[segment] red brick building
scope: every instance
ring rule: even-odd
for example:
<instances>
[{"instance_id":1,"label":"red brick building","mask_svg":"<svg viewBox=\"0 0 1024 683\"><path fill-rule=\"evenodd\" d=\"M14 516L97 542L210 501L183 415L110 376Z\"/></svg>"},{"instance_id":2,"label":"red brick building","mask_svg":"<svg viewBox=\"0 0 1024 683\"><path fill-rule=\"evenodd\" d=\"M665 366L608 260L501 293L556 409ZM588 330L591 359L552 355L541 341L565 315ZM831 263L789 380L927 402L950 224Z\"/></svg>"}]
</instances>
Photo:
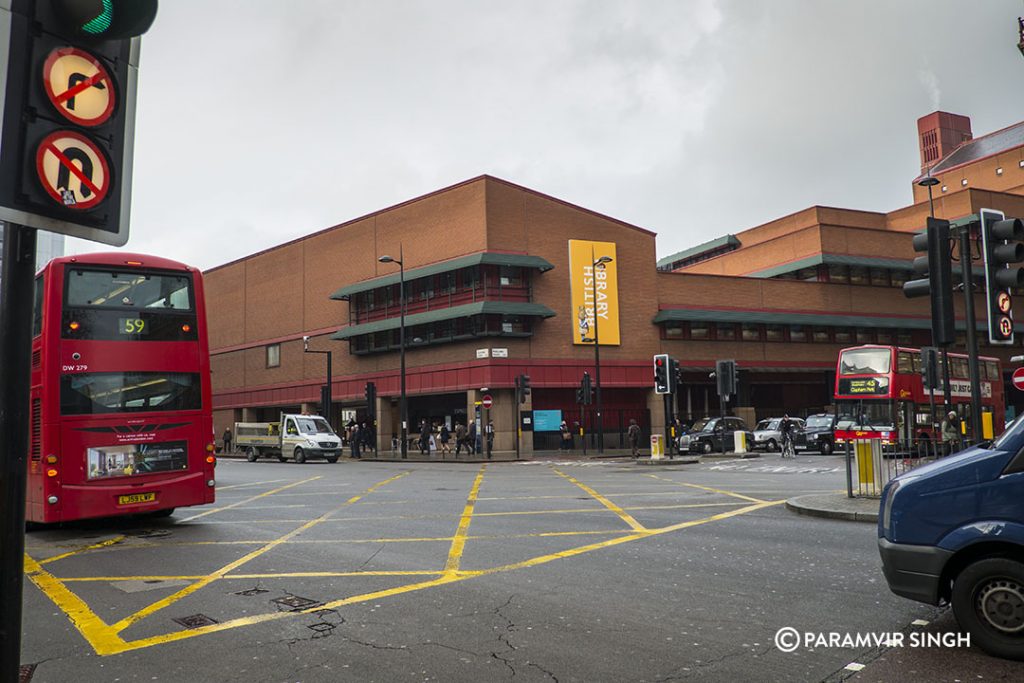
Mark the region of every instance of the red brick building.
<instances>
[{"instance_id":1,"label":"red brick building","mask_svg":"<svg viewBox=\"0 0 1024 683\"><path fill-rule=\"evenodd\" d=\"M217 433L236 420L272 419L279 410L315 409L326 374L323 354L303 354L303 336L310 336L310 349L333 351L334 422L365 412L365 382L377 384L378 440L385 445L398 430L399 358L398 267L377 257L403 254L406 284L407 378L411 432L421 419L463 421L473 416L484 393L492 395L497 450L512 449L519 411L561 411L536 416L579 420L575 391L585 370L594 375L594 344L573 343L579 318L570 287L569 240L614 244L620 344L605 344L613 330L602 320L601 373L607 446L618 446L629 420L636 419L647 434L663 425L661 397L653 394L651 356L666 352L680 359L686 371L677 406L683 415L697 417L719 410L709 371L717 358L735 358L742 368L737 412L749 418L824 410L829 404L838 349L866 342L921 346L931 341L927 301L905 299L900 288L912 270L911 234L923 228L930 209L926 189L912 184L914 203L886 214L817 206L657 260L654 233L491 176L481 176L210 270L206 275ZM989 207L1024 217L1024 123L973 139L968 118L937 112L919 121L922 168L940 180L933 197L936 216L957 220ZM524 406L514 402L514 377L529 373L534 393ZM556 447L557 434L544 431L524 438L525 449ZM1008 360L1011 350L983 348L983 353ZM589 430L596 420L591 406L582 419Z\"/></svg>"}]
</instances>

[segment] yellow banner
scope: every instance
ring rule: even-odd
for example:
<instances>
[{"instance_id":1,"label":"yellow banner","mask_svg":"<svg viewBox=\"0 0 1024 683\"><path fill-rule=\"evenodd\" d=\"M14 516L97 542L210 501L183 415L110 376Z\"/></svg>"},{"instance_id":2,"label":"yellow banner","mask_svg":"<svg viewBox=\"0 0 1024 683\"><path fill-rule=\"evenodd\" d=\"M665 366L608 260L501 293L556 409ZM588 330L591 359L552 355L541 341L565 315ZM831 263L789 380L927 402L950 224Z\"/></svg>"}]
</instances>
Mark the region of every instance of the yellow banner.
<instances>
[{"instance_id":1,"label":"yellow banner","mask_svg":"<svg viewBox=\"0 0 1024 683\"><path fill-rule=\"evenodd\" d=\"M620 345L616 250L616 243L579 240L569 240L570 279L573 321L573 343L591 345L595 337L601 345ZM605 263L597 263L603 259ZM595 307L597 316L595 321Z\"/></svg>"}]
</instances>

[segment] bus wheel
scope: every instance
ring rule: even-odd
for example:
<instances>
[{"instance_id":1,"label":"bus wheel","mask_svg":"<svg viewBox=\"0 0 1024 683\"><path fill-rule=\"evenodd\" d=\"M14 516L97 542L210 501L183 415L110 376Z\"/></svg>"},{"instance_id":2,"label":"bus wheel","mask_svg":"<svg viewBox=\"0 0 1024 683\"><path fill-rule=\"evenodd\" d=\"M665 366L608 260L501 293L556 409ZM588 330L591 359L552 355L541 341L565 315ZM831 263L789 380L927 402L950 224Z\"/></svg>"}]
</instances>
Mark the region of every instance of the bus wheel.
<instances>
[{"instance_id":1,"label":"bus wheel","mask_svg":"<svg viewBox=\"0 0 1024 683\"><path fill-rule=\"evenodd\" d=\"M821 442L819 446L820 453L824 455L830 455L833 450L833 444L829 441L826 440Z\"/></svg>"},{"instance_id":2,"label":"bus wheel","mask_svg":"<svg viewBox=\"0 0 1024 683\"><path fill-rule=\"evenodd\" d=\"M247 458L248 462L255 462L258 458L258 452L254 447L250 447L247 451Z\"/></svg>"},{"instance_id":3,"label":"bus wheel","mask_svg":"<svg viewBox=\"0 0 1024 683\"><path fill-rule=\"evenodd\" d=\"M337 463L338 459L339 459L338 456L329 456L325 458L328 463L332 464Z\"/></svg>"},{"instance_id":4,"label":"bus wheel","mask_svg":"<svg viewBox=\"0 0 1024 683\"><path fill-rule=\"evenodd\" d=\"M1024 564L1009 558L995 557L980 560L966 567L955 579L952 594L953 611L960 625L970 633L972 640L988 653L998 657L1020 660L1024 659L1024 582Z\"/></svg>"},{"instance_id":5,"label":"bus wheel","mask_svg":"<svg viewBox=\"0 0 1024 683\"><path fill-rule=\"evenodd\" d=\"M171 516L174 512L176 508L169 508L165 509L159 510L149 513L152 518L165 518Z\"/></svg>"},{"instance_id":6,"label":"bus wheel","mask_svg":"<svg viewBox=\"0 0 1024 683\"><path fill-rule=\"evenodd\" d=\"M304 451L300 448L296 448L294 452L294 458L295 462L300 463L304 463L306 459Z\"/></svg>"}]
</instances>

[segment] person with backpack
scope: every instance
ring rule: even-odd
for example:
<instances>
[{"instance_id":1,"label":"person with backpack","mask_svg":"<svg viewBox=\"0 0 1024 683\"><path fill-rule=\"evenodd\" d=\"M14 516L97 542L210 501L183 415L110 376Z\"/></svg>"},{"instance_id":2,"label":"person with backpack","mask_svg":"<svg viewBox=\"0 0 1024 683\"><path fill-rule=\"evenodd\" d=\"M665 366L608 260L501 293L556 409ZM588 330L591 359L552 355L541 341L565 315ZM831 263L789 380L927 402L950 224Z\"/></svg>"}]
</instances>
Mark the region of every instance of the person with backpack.
<instances>
[{"instance_id":1,"label":"person with backpack","mask_svg":"<svg viewBox=\"0 0 1024 683\"><path fill-rule=\"evenodd\" d=\"M640 428L634 419L630 419L630 424L627 431L627 435L631 446L633 456L637 456L638 452L641 434Z\"/></svg>"},{"instance_id":2,"label":"person with backpack","mask_svg":"<svg viewBox=\"0 0 1024 683\"><path fill-rule=\"evenodd\" d=\"M794 424L787 414L784 414L779 426L782 443L782 458L794 458L796 457L793 439Z\"/></svg>"},{"instance_id":3,"label":"person with backpack","mask_svg":"<svg viewBox=\"0 0 1024 683\"><path fill-rule=\"evenodd\" d=\"M457 423L455 427L455 433L456 449L455 453L457 458L461 453L461 449L465 446L466 434L466 427L461 423Z\"/></svg>"}]
</instances>

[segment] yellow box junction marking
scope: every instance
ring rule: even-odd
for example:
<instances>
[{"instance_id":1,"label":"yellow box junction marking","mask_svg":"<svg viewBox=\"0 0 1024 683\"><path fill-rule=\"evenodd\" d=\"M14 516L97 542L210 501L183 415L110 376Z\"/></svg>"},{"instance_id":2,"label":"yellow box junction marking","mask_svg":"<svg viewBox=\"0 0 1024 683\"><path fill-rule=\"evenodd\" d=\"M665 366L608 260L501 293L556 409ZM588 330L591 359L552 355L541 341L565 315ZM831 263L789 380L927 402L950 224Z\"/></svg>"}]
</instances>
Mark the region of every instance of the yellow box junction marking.
<instances>
[{"instance_id":1,"label":"yellow box junction marking","mask_svg":"<svg viewBox=\"0 0 1024 683\"><path fill-rule=\"evenodd\" d=\"M485 470L485 464L475 478L454 535L449 537L421 538L369 539L338 542L451 542L443 570L400 571L308 572L265 574L230 573L235 569L283 543L294 542L294 537L383 486L408 475L408 471L375 484L340 507L303 524L295 530L269 541L222 542L257 544L262 546L211 574L190 576L90 577L58 578L46 571L39 562L25 555L25 569L27 577L64 612L98 655L111 655L237 628L394 596L501 572L525 569L642 539L734 517L781 504L785 500L765 501L729 491L665 480L677 484L742 499L751 503L738 509L657 528L645 528L624 510L591 488L551 467L560 476L582 489L628 524L632 530L548 532L491 536L470 536L468 532L473 517L491 513L474 513ZM129 626L220 579L256 579L286 577L336 577L340 576L433 576L428 580L347 597L294 612L276 612L239 618L207 626L131 641L124 640L119 634ZM64 582L141 580L192 580L196 583L109 626L80 598L65 586ZM609 539L484 570L468 571L459 569L466 542L478 538L519 538L581 535L617 535ZM66 553L63 557L92 550L105 551L133 547L116 545L120 539L111 539ZM315 477L254 497L259 498L320 477ZM723 503L706 504L656 507L705 507ZM221 544L217 542L198 542L194 544Z\"/></svg>"},{"instance_id":2,"label":"yellow box junction marking","mask_svg":"<svg viewBox=\"0 0 1024 683\"><path fill-rule=\"evenodd\" d=\"M178 521L181 523L195 520L205 516L235 508L265 497L270 496L285 490L323 478L320 476L317 476L289 484L226 506L205 511Z\"/></svg>"}]
</instances>

